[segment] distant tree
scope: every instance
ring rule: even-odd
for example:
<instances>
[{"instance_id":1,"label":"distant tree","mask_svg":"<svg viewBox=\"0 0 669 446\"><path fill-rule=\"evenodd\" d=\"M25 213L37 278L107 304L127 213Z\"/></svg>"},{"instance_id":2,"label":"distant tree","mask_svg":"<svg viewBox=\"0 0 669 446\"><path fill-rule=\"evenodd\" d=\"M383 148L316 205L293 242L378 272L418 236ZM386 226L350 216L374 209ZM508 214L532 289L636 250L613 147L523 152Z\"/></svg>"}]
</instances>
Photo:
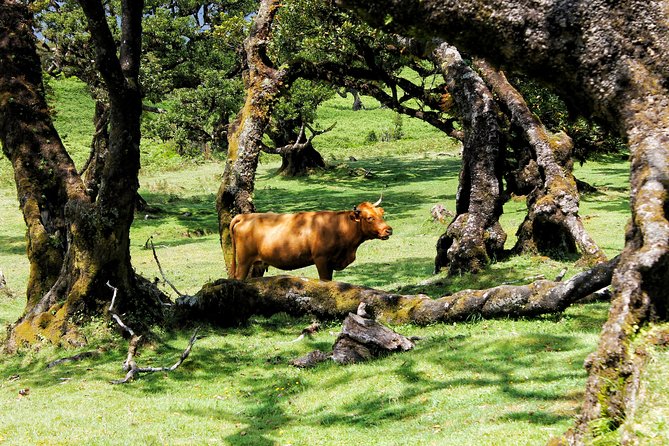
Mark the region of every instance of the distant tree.
<instances>
[{"instance_id":1,"label":"distant tree","mask_svg":"<svg viewBox=\"0 0 669 446\"><path fill-rule=\"evenodd\" d=\"M320 104L334 95L333 87L322 83L314 82L301 79L297 79L280 99L272 114L272 118L266 132L274 144L274 148L266 147L262 149L266 152L279 154L282 158L282 164L278 170L280 174L291 177L305 175L309 173L311 169L326 168L322 155L314 147L312 143L313 138L321 133L311 127L316 118L316 109Z\"/></svg>"}]
</instances>

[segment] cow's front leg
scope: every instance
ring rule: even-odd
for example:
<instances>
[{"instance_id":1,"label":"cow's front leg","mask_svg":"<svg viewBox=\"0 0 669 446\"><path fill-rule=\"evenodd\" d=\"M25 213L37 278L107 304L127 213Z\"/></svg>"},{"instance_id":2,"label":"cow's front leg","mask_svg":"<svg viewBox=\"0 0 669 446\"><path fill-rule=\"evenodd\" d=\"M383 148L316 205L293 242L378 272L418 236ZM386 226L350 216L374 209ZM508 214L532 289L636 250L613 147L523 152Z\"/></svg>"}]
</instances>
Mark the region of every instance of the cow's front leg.
<instances>
[{"instance_id":1,"label":"cow's front leg","mask_svg":"<svg viewBox=\"0 0 669 446\"><path fill-rule=\"evenodd\" d=\"M318 271L320 280L327 281L331 281L333 276L334 269L329 265L327 258L323 257L315 258L314 262Z\"/></svg>"}]
</instances>

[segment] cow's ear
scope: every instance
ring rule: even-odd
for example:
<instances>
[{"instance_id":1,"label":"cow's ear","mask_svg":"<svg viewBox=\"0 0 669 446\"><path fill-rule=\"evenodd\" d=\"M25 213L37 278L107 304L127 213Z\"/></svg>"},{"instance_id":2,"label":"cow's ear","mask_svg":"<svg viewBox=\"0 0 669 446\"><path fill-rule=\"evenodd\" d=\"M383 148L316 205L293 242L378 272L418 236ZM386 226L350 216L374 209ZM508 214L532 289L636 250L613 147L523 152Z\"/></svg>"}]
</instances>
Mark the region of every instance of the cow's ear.
<instances>
[{"instance_id":1,"label":"cow's ear","mask_svg":"<svg viewBox=\"0 0 669 446\"><path fill-rule=\"evenodd\" d=\"M361 212L358 208L357 210L357 206L354 206L353 211L350 216L351 220L358 221L360 221L360 216Z\"/></svg>"}]
</instances>

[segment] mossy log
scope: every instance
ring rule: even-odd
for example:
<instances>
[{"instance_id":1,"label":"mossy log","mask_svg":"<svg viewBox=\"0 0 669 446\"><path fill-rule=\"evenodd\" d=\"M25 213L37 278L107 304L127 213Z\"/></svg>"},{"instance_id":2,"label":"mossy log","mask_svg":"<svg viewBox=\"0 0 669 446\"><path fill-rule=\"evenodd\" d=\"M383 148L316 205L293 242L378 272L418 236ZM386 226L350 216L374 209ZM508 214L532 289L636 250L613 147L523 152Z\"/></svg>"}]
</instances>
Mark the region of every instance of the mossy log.
<instances>
[{"instance_id":1,"label":"mossy log","mask_svg":"<svg viewBox=\"0 0 669 446\"><path fill-rule=\"evenodd\" d=\"M348 313L355 312L361 302L365 303L368 312L379 321L393 324L410 323L425 325L437 322L460 321L477 314L483 318L533 316L562 311L576 301L610 284L613 269L617 263L617 258L571 277L565 282L541 280L525 285L503 285L484 290L463 290L451 295L433 299L425 295L402 295L375 289L333 281L329 282L289 276L280 276L250 279L244 282L233 280L221 279L206 285L196 295L179 298L175 307L176 317L187 321L202 320L226 326L242 323L254 314L268 315L283 312L293 315L311 315L323 319L343 319Z\"/></svg>"}]
</instances>

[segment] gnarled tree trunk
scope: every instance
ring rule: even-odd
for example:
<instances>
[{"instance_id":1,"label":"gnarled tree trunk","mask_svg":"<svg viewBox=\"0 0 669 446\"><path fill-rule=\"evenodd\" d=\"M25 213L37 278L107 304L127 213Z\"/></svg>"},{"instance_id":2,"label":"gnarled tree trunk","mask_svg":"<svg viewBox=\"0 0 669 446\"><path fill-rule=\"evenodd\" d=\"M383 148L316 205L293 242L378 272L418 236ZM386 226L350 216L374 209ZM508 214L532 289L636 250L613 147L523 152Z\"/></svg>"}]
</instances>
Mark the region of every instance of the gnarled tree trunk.
<instances>
[{"instance_id":1,"label":"gnarled tree trunk","mask_svg":"<svg viewBox=\"0 0 669 446\"><path fill-rule=\"evenodd\" d=\"M217 198L217 209L219 224L220 241L228 271L229 271L232 257L229 223L236 214L253 212L255 209L252 198L259 155L262 147L262 138L269 121L271 112L280 95L289 86L288 71L268 65L267 46L271 31L272 22L281 2L277 0L262 0L249 35L244 44L246 59L246 70L244 74L246 93L245 103L228 132L228 151L225 169Z\"/></svg>"},{"instance_id":2,"label":"gnarled tree trunk","mask_svg":"<svg viewBox=\"0 0 669 446\"><path fill-rule=\"evenodd\" d=\"M575 179L572 174L573 162L571 157L573 145L570 137L564 133L552 134L546 129L537 116L532 113L520 93L509 83L504 75L482 59L477 59L475 64L488 84L508 111L512 125L519 129L524 141L529 145L530 156L520 162L519 169L525 172L529 171L533 173L530 183L533 187L528 191L513 190L522 194L527 193L528 214L517 232L518 239L514 248L514 252L530 252L562 255L580 250L583 263L592 264L605 260L605 255L587 232L578 213L580 201Z\"/></svg>"},{"instance_id":3,"label":"gnarled tree trunk","mask_svg":"<svg viewBox=\"0 0 669 446\"><path fill-rule=\"evenodd\" d=\"M40 67L27 9L18 3L2 0L0 11L0 135L5 153L13 163L19 199L28 230L27 236L31 273L27 294L28 300L24 314L10 329L7 347L11 350L45 339L57 344L79 344L84 341L77 331L77 324L88 316L102 313L109 292L105 284L109 280L128 297L122 302L124 309L151 311L156 317L157 291L135 276L130 262L129 235L138 183L141 95L137 81L141 30L142 1L123 5L123 42L120 61L116 56L116 49L101 3L92 1L81 1L97 51L97 65L105 81L110 96L110 143L96 198L88 194L51 121L44 98Z\"/></svg>"},{"instance_id":4,"label":"gnarled tree trunk","mask_svg":"<svg viewBox=\"0 0 669 446\"><path fill-rule=\"evenodd\" d=\"M640 362L634 360L631 342L642 327L652 321L669 319L666 284L669 280L669 74L669 0L646 2L638 0L615 2L533 2L531 9L524 0L463 0L456 2L437 0L336 0L353 8L374 25L429 38L437 35L471 52L522 70L551 84L567 96L572 104L606 119L626 136L631 150L631 174L630 178L632 219L626 234L626 244L613 279L614 292L609 318L603 329L598 349L588 360L589 379L582 414L575 427L564 439L571 444L583 444L593 421L604 418L609 429L616 429L636 400Z\"/></svg>"},{"instance_id":5,"label":"gnarled tree trunk","mask_svg":"<svg viewBox=\"0 0 669 446\"><path fill-rule=\"evenodd\" d=\"M40 65L31 29L32 19L27 9L16 2L2 1L0 11L0 135L3 151L12 164L19 202L27 228L27 253L30 264L26 310L32 309L49 290L58 277L66 250L68 227L65 214L65 206L71 196L85 197L83 187L76 174L76 169L52 123L44 96Z\"/></svg>"},{"instance_id":6,"label":"gnarled tree trunk","mask_svg":"<svg viewBox=\"0 0 669 446\"><path fill-rule=\"evenodd\" d=\"M443 267L448 267L450 275L462 272L477 272L484 268L491 260L503 251L506 235L498 220L503 211L502 184L502 155L504 140L498 121L498 110L491 93L477 74L465 62L454 47L442 42L433 52L433 57L440 65L464 130L463 159L456 199L456 216L437 243L437 254L435 260L435 274Z\"/></svg>"}]
</instances>

